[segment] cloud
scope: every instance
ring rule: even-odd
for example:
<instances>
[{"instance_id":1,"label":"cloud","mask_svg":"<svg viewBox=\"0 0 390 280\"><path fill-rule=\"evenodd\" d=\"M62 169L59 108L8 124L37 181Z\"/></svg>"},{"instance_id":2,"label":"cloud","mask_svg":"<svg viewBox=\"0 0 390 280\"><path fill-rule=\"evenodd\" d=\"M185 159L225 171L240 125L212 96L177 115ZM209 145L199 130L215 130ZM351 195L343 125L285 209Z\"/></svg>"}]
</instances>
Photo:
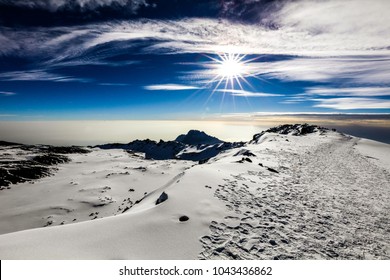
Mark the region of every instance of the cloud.
<instances>
[{"instance_id":1,"label":"cloud","mask_svg":"<svg viewBox=\"0 0 390 280\"><path fill-rule=\"evenodd\" d=\"M77 78L75 77L58 75L53 73L49 73L45 71L39 70L33 70L29 71L14 71L10 72L0 73L0 80L5 81L42 81L65 82L89 82L89 80L87 79Z\"/></svg>"},{"instance_id":2,"label":"cloud","mask_svg":"<svg viewBox=\"0 0 390 280\"><path fill-rule=\"evenodd\" d=\"M260 92L252 92L244 90L232 89L218 89L214 91L218 92L231 93L231 95L235 96L246 97L268 97L281 96L283 95L277 94L268 93Z\"/></svg>"},{"instance_id":3,"label":"cloud","mask_svg":"<svg viewBox=\"0 0 390 280\"><path fill-rule=\"evenodd\" d=\"M375 36L382 32L387 32L390 25L388 18L387 10L390 6L388 0L377 0L371 1L369 6L365 0L324 0L320 1L316 0L301 0L299 1L287 1L278 12L271 16L271 20L284 28L293 28L296 30L301 30L315 35L332 34L336 34L345 35L347 39L352 38L348 35L367 36L373 35Z\"/></svg>"},{"instance_id":4,"label":"cloud","mask_svg":"<svg viewBox=\"0 0 390 280\"><path fill-rule=\"evenodd\" d=\"M348 98L341 98L319 99L321 98L315 99L311 99L317 103L312 107L326 108L343 110L362 109L390 109L390 100L387 100L375 98L363 98L352 97Z\"/></svg>"},{"instance_id":5,"label":"cloud","mask_svg":"<svg viewBox=\"0 0 390 280\"><path fill-rule=\"evenodd\" d=\"M17 94L14 92L4 91L0 91L0 95L7 96L12 96Z\"/></svg>"},{"instance_id":6,"label":"cloud","mask_svg":"<svg viewBox=\"0 0 390 280\"><path fill-rule=\"evenodd\" d=\"M0 0L0 4L12 5L21 7L34 8L44 9L52 11L56 11L60 9L73 9L92 10L101 7L114 5L124 7L131 8L133 12L137 10L141 5L147 5L146 0L33 0L35 1L27 0L11 0L13 1L5 0Z\"/></svg>"},{"instance_id":7,"label":"cloud","mask_svg":"<svg viewBox=\"0 0 390 280\"><path fill-rule=\"evenodd\" d=\"M255 74L288 81L302 81L325 82L330 82L337 80L347 83L370 84L376 84L387 83L390 79L390 56L364 56L360 57L299 57L273 62L254 63L252 67Z\"/></svg>"},{"instance_id":8,"label":"cloud","mask_svg":"<svg viewBox=\"0 0 390 280\"><path fill-rule=\"evenodd\" d=\"M123 83L99 83L99 85L104 86L128 86L131 84Z\"/></svg>"},{"instance_id":9,"label":"cloud","mask_svg":"<svg viewBox=\"0 0 390 280\"><path fill-rule=\"evenodd\" d=\"M311 26L307 23L294 25L286 19L277 21L277 29L258 24L242 24L225 20L198 18L191 18L175 20L134 20L111 23L107 22L62 28L38 28L27 31L15 28L3 30L3 36L22 50L30 50L26 54L44 52L48 49L58 49L69 41L77 42L78 48L82 51L100 45L112 42L146 40L151 40L149 48L144 49L153 52L172 53L195 52L199 53L232 52L254 54L270 54L326 57L331 56L360 55L390 55L389 43L387 39L390 28L387 18L377 17L378 12L380 14L390 6L390 2L385 2L383 6L373 5L377 10L370 9L370 13L365 12L365 5L353 5L354 9L358 9L360 17L369 17L371 24L364 28L360 28L357 32L342 32L325 24L321 32L313 32L317 25ZM332 25L343 25L346 30L353 30L354 21L335 20ZM354 2L346 1L347 5L342 9L336 9L329 11L340 16L344 15L340 12L351 8ZM298 10L294 9L285 17L294 19L300 14ZM320 8L317 12L313 11L319 17L324 17ZM310 5L301 8L310 10ZM272 14L275 18L279 17L277 13ZM360 22L360 18L356 18L356 22ZM14 46L9 51L15 50Z\"/></svg>"},{"instance_id":10,"label":"cloud","mask_svg":"<svg viewBox=\"0 0 390 280\"><path fill-rule=\"evenodd\" d=\"M315 87L310 87L305 91L305 95L310 96L314 95L321 96L340 96L363 97L386 96L390 96L390 87L359 87L339 88L335 88Z\"/></svg>"},{"instance_id":11,"label":"cloud","mask_svg":"<svg viewBox=\"0 0 390 280\"><path fill-rule=\"evenodd\" d=\"M344 118L346 117L352 119L377 119L390 120L390 113L349 113L344 111L334 112L316 112L258 112L239 113L219 114L214 117L223 119L226 118L231 118L239 120L239 119L244 120L252 120L257 118L270 117L289 116L312 117L326 117L334 119Z\"/></svg>"},{"instance_id":12,"label":"cloud","mask_svg":"<svg viewBox=\"0 0 390 280\"><path fill-rule=\"evenodd\" d=\"M385 109L389 108L390 100L384 98L390 96L390 87L351 87L343 88L321 87L308 87L304 93L297 94L289 97L280 103L288 104L292 104L310 101L315 103L314 107L337 109L343 110L360 109ZM382 98L376 98L378 97L384 97Z\"/></svg>"},{"instance_id":13,"label":"cloud","mask_svg":"<svg viewBox=\"0 0 390 280\"><path fill-rule=\"evenodd\" d=\"M156 85L149 85L144 87L144 89L152 91L157 91L155 90L162 91L169 91L188 90L194 90L199 89L199 87L193 86L184 85L174 84L160 84Z\"/></svg>"},{"instance_id":14,"label":"cloud","mask_svg":"<svg viewBox=\"0 0 390 280\"><path fill-rule=\"evenodd\" d=\"M7 37L7 35L5 35L1 34L2 33L0 29L0 32L0 45L2 46L0 49L0 56L3 55L5 55L13 53L18 50L18 45L17 41L12 39L12 38Z\"/></svg>"},{"instance_id":15,"label":"cloud","mask_svg":"<svg viewBox=\"0 0 390 280\"><path fill-rule=\"evenodd\" d=\"M110 59L119 54L129 53L137 46L141 53L166 55L182 53L208 53L232 52L255 55L270 55L247 64L248 76L259 76L287 81L305 81L325 84L323 89L309 89L302 95L293 96L284 102L300 102L308 100L307 95L324 96L364 97L370 100L371 107L377 107L376 102L387 104L385 99L371 99L376 96L387 96L387 91L379 91L389 86L390 76L390 22L386 13L390 8L390 1L372 1L368 4L362 0L326 0L318 1L301 0L280 2L275 10L257 22L245 23L224 19L202 18L181 18L173 20L152 19L119 21L61 27L11 28L0 28L0 43L3 47L0 51L0 56L16 56L36 61L35 70L0 73L0 80L33 80L68 81L85 80L77 77L64 77L55 73L56 68L65 66L70 67L81 65L117 65ZM108 5L127 5L131 2L135 9L148 3L142 0L138 1L113 0L43 1L20 1L11 1L20 6L42 7L47 4L48 9L62 9L73 3L86 9ZM178 90L197 89L197 86L169 85L147 85L146 90ZM329 108L348 107L334 101L322 101L317 98L316 106ZM194 79L200 80L210 77L210 69L192 71ZM225 8L237 7L239 1L228 1ZM344 88L344 92L331 93L335 85ZM247 93L235 92L239 96L255 96ZM278 60L264 60L277 55ZM247 0L245 4L253 4L257 1ZM363 87L360 91L355 88Z\"/></svg>"}]
</instances>

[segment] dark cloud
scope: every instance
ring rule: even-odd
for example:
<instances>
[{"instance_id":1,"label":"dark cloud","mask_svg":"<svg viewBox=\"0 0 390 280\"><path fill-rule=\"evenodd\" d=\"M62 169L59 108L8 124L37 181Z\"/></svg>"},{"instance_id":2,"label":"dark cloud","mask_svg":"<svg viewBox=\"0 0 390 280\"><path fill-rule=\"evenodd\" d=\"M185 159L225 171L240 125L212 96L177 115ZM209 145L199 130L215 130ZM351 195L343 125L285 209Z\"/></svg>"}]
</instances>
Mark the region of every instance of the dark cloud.
<instances>
[{"instance_id":1,"label":"dark cloud","mask_svg":"<svg viewBox=\"0 0 390 280\"><path fill-rule=\"evenodd\" d=\"M234 20L249 22L255 21L258 22L264 17L262 13L267 12L286 1L278 0L170 0L37 0L33 1L23 0L0 0L0 25L5 26L59 26L80 24L100 21L142 18L161 19L176 19L192 17L223 18Z\"/></svg>"},{"instance_id":2,"label":"dark cloud","mask_svg":"<svg viewBox=\"0 0 390 280\"><path fill-rule=\"evenodd\" d=\"M37 0L33 1L19 0L14 1L0 0L0 24L4 26L58 26L79 24L97 21L101 21L115 19L122 19L135 16L141 7L148 7L147 0Z\"/></svg>"},{"instance_id":3,"label":"dark cloud","mask_svg":"<svg viewBox=\"0 0 390 280\"><path fill-rule=\"evenodd\" d=\"M26 0L1 0L0 3L5 5L19 7L24 7L32 9L41 9L53 11L61 10L92 10L96 9L100 7L108 6L127 7L132 10L136 10L139 6L143 5L147 5L145 0L32 0L34 1Z\"/></svg>"}]
</instances>

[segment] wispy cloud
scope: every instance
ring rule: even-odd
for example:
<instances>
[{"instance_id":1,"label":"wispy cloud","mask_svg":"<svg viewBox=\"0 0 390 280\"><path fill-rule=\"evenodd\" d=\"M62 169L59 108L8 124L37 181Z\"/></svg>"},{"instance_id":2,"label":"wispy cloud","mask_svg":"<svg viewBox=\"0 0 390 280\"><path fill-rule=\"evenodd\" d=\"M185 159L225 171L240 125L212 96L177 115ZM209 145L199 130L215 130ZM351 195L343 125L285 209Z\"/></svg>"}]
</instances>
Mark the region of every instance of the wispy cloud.
<instances>
[{"instance_id":1,"label":"wispy cloud","mask_svg":"<svg viewBox=\"0 0 390 280\"><path fill-rule=\"evenodd\" d=\"M261 92L253 92L244 90L232 89L218 89L214 91L218 92L231 93L231 95L235 96L246 97L269 97L282 96L281 94L277 94Z\"/></svg>"},{"instance_id":2,"label":"wispy cloud","mask_svg":"<svg viewBox=\"0 0 390 280\"><path fill-rule=\"evenodd\" d=\"M316 107L337 109L360 108L388 108L388 100L372 97L387 96L390 77L390 22L387 14L390 9L390 1L372 1L368 4L365 0L329 0L319 1L301 0L281 2L280 8L254 24L246 24L224 20L205 18L190 18L175 20L134 20L109 23L105 22L80 26L20 29L16 28L1 28L0 43L3 47L0 52L3 57L8 55L31 58L36 61L35 70L0 73L0 80L45 80L62 82L67 81L86 81L81 77L71 77L55 74L56 67L98 64L107 65L116 65L117 61L109 61L114 55L127 53L142 42L140 52L149 54L208 53L235 52L235 53L261 55L266 54L280 56L278 61L251 62L248 66L249 75L278 79L284 81L299 81L320 82L326 84L323 88L307 89L305 95L311 95ZM79 7L91 9L107 5L131 5L135 10L148 2L143 0L136 1L116 0L71 0L30 1L21 0L12 2L16 5L42 7L55 10L73 3ZM144 86L148 90L193 90L199 88L195 86L172 84L158 85ZM271 96L261 92L229 92L234 95L251 97ZM307 96L298 95L284 101L289 102L307 101ZM210 74L210 69L192 73L201 78ZM342 85L343 89L333 93L334 84ZM333 96L342 98L322 99L315 96ZM348 106L348 101L355 105ZM365 100L366 104L360 104Z\"/></svg>"},{"instance_id":3,"label":"wispy cloud","mask_svg":"<svg viewBox=\"0 0 390 280\"><path fill-rule=\"evenodd\" d=\"M390 87L351 87L343 88L321 87L310 87L306 89L305 93L302 93L292 96L281 102L287 104L292 104L310 101L315 103L313 107L327 108L344 110L361 109L389 109L390 100L383 98L390 96Z\"/></svg>"},{"instance_id":4,"label":"wispy cloud","mask_svg":"<svg viewBox=\"0 0 390 280\"><path fill-rule=\"evenodd\" d=\"M390 87L359 87L339 88L335 88L315 87L311 87L306 90L304 95L309 96L315 95L320 96L344 96L359 97L390 96Z\"/></svg>"},{"instance_id":5,"label":"wispy cloud","mask_svg":"<svg viewBox=\"0 0 390 280\"><path fill-rule=\"evenodd\" d=\"M188 90L194 90L199 89L199 87L186 85L172 84L159 84L155 85L149 85L144 87L144 89L152 91L171 91Z\"/></svg>"},{"instance_id":6,"label":"wispy cloud","mask_svg":"<svg viewBox=\"0 0 390 280\"><path fill-rule=\"evenodd\" d=\"M4 91L0 91L0 97L1 95L4 96L12 96L17 94L14 92Z\"/></svg>"},{"instance_id":7,"label":"wispy cloud","mask_svg":"<svg viewBox=\"0 0 390 280\"><path fill-rule=\"evenodd\" d=\"M256 54L277 54L320 57L354 55L386 55L390 54L389 44L387 39L390 28L385 12L390 9L390 1L374 1L369 5L364 1L358 0L331 1L304 1L286 2L281 10L271 13L269 21L273 22L277 29L258 24L242 24L225 20L220 20L200 18L193 18L177 20L137 20L109 23L108 22L63 28L38 28L27 31L21 31L16 28L3 30L3 39L16 45L8 51L27 49L31 52L35 50L46 53L49 46L52 51L57 45L57 50L67 42L71 40L78 42L77 49L81 51L107 43L124 41L128 42L147 39L152 39L153 43L144 50L170 53L181 52L196 52L201 53L230 52ZM69 47L64 49L59 53L67 52Z\"/></svg>"},{"instance_id":8,"label":"wispy cloud","mask_svg":"<svg viewBox=\"0 0 390 280\"><path fill-rule=\"evenodd\" d=\"M383 56L345 57L300 57L273 62L252 63L253 71L259 75L289 81L302 81L325 82L331 82L336 80L340 82L352 84L378 84L387 83L390 79L390 56Z\"/></svg>"},{"instance_id":9,"label":"wispy cloud","mask_svg":"<svg viewBox=\"0 0 390 280\"><path fill-rule=\"evenodd\" d=\"M99 83L99 85L104 86L129 86L129 84L125 83Z\"/></svg>"},{"instance_id":10,"label":"wispy cloud","mask_svg":"<svg viewBox=\"0 0 390 280\"><path fill-rule=\"evenodd\" d=\"M38 70L32 70L30 71L15 71L3 73L0 73L0 80L7 81L42 81L65 82L86 82L90 81L88 79L78 78L70 76L65 76L47 72L46 71Z\"/></svg>"},{"instance_id":11,"label":"wispy cloud","mask_svg":"<svg viewBox=\"0 0 390 280\"><path fill-rule=\"evenodd\" d=\"M100 7L114 5L123 7L124 6L135 11L142 5L147 5L146 0L36 0L32 1L28 0L15 0L11 1L7 0L0 0L0 4L4 3L5 4L24 7L46 9L51 11L55 11L59 9L85 9L92 10Z\"/></svg>"},{"instance_id":12,"label":"wispy cloud","mask_svg":"<svg viewBox=\"0 0 390 280\"><path fill-rule=\"evenodd\" d=\"M230 122L235 122L257 124L260 126L274 126L278 124L307 122L331 128L332 127L341 128L347 125L355 125L361 128L362 126L371 127L382 127L389 131L390 123L390 113L350 113L344 110L336 111L331 113L327 112L257 112L241 113L219 114L210 117L210 120L217 120Z\"/></svg>"},{"instance_id":13,"label":"wispy cloud","mask_svg":"<svg viewBox=\"0 0 390 280\"><path fill-rule=\"evenodd\" d=\"M390 109L390 100L381 99L377 98L364 98L350 97L348 98L335 98L323 99L317 98L319 99L312 99L313 102L314 100L317 104L314 105L314 107L326 108L342 110L363 109Z\"/></svg>"}]
</instances>

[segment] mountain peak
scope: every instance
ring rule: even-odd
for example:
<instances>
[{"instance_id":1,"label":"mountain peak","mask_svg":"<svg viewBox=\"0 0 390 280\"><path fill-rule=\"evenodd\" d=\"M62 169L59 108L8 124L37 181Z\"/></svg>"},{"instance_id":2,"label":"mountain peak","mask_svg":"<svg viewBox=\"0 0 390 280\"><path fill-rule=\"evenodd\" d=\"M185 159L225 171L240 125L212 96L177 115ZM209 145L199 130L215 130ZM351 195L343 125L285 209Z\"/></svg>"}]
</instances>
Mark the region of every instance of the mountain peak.
<instances>
[{"instance_id":1,"label":"mountain peak","mask_svg":"<svg viewBox=\"0 0 390 280\"><path fill-rule=\"evenodd\" d=\"M224 142L215 137L211 136L207 134L203 131L195 130L190 130L187 134L183 134L178 136L175 140L175 141L186 144L190 145L209 144L213 144L222 143Z\"/></svg>"}]
</instances>

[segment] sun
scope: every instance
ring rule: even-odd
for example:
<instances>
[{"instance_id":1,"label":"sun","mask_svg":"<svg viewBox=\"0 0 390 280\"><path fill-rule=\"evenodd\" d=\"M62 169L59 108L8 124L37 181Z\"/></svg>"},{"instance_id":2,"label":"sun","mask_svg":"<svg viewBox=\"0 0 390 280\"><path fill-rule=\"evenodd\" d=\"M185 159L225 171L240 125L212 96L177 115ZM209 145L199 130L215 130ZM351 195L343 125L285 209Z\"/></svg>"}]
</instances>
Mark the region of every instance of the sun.
<instances>
[{"instance_id":1,"label":"sun","mask_svg":"<svg viewBox=\"0 0 390 280\"><path fill-rule=\"evenodd\" d=\"M245 60L246 56L241 54L227 53L222 53L224 54L219 54L215 57L207 57L212 60L208 65L210 75L214 77L212 79L210 82L211 84L216 83L214 90L216 90L222 86L223 86L225 90L229 89L233 89L237 88L242 89L242 82L248 83L244 77L250 75L249 60Z\"/></svg>"},{"instance_id":2,"label":"sun","mask_svg":"<svg viewBox=\"0 0 390 280\"><path fill-rule=\"evenodd\" d=\"M242 57L237 56L239 55L234 55L228 54L230 55L225 55L220 57L221 59L217 65L217 68L216 68L218 76L219 76L224 79L231 79L242 76L244 73L244 66L242 62L241 61Z\"/></svg>"}]
</instances>

